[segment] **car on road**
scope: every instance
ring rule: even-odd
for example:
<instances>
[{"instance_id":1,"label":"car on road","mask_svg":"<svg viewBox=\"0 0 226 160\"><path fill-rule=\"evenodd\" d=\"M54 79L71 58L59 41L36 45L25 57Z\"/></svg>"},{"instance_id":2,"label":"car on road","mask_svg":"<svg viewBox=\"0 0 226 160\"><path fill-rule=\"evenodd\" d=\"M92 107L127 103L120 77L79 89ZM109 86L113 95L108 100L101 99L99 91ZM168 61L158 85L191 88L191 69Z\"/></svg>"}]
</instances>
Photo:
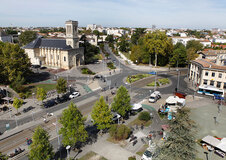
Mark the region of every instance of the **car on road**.
<instances>
[{"instance_id":1,"label":"car on road","mask_svg":"<svg viewBox=\"0 0 226 160\"><path fill-rule=\"evenodd\" d=\"M154 71L152 71L147 74L156 75L156 72Z\"/></svg>"},{"instance_id":2,"label":"car on road","mask_svg":"<svg viewBox=\"0 0 226 160\"><path fill-rule=\"evenodd\" d=\"M46 102L44 102L43 106L45 107L43 108L48 108L53 106L57 104L56 103L54 99L52 99Z\"/></svg>"},{"instance_id":3,"label":"car on road","mask_svg":"<svg viewBox=\"0 0 226 160\"><path fill-rule=\"evenodd\" d=\"M153 155L150 151L146 150L142 156L141 160L152 160Z\"/></svg>"},{"instance_id":4,"label":"car on road","mask_svg":"<svg viewBox=\"0 0 226 160\"><path fill-rule=\"evenodd\" d=\"M81 95L80 94L79 92L73 92L70 96L69 94L69 98L72 99L77 97Z\"/></svg>"},{"instance_id":5,"label":"car on road","mask_svg":"<svg viewBox=\"0 0 226 160\"><path fill-rule=\"evenodd\" d=\"M159 99L161 98L161 95L159 91L155 91L150 95L149 100L150 103L154 103Z\"/></svg>"},{"instance_id":6,"label":"car on road","mask_svg":"<svg viewBox=\"0 0 226 160\"><path fill-rule=\"evenodd\" d=\"M95 75L94 78L95 80L95 78L98 79L103 78L103 76L101 75Z\"/></svg>"}]
</instances>

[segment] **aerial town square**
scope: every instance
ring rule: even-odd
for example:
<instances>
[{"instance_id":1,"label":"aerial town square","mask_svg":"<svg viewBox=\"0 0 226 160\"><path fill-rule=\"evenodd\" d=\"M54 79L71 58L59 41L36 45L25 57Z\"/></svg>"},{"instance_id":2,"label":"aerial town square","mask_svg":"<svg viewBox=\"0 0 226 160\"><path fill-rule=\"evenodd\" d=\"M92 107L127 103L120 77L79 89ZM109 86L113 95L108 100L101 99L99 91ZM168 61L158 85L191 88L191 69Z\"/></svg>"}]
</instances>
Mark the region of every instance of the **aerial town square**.
<instances>
[{"instance_id":1,"label":"aerial town square","mask_svg":"<svg viewBox=\"0 0 226 160\"><path fill-rule=\"evenodd\" d=\"M226 23L226 2L219 0L196 0L185 1L173 0L169 1L141 0L97 0L93 1L71 0L37 0L33 1L23 0L18 1L14 0L8 1L2 0L0 4L0 160L220 160L226 158Z\"/></svg>"}]
</instances>

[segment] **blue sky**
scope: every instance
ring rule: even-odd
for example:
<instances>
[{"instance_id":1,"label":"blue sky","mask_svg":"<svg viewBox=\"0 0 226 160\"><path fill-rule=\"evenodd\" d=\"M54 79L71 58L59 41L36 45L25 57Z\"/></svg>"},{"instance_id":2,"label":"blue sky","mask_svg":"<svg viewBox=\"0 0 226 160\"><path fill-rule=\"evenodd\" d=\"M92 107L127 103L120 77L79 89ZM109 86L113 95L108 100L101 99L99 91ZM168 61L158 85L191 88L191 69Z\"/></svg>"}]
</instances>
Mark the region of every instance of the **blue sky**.
<instances>
[{"instance_id":1,"label":"blue sky","mask_svg":"<svg viewBox=\"0 0 226 160\"><path fill-rule=\"evenodd\" d=\"M151 27L154 23L158 28L162 27L167 28L195 28L199 29L220 28L226 28L226 0L0 0L0 26L10 26L11 24L15 26L64 26L65 21L70 19L79 21L79 26L85 26L88 24L100 24L104 26L110 27L114 26L119 27Z\"/></svg>"}]
</instances>

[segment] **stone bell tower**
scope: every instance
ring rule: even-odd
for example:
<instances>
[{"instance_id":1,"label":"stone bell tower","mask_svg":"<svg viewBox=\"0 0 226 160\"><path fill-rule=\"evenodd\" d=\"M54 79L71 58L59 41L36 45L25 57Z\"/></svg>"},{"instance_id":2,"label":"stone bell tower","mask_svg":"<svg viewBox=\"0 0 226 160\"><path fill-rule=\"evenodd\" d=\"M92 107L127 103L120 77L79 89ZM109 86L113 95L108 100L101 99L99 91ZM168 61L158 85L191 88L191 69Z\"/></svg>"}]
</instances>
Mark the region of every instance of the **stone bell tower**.
<instances>
[{"instance_id":1,"label":"stone bell tower","mask_svg":"<svg viewBox=\"0 0 226 160\"><path fill-rule=\"evenodd\" d=\"M71 46L73 48L79 48L79 44L78 31L78 21L74 21L70 20L65 22L66 30L66 44Z\"/></svg>"}]
</instances>

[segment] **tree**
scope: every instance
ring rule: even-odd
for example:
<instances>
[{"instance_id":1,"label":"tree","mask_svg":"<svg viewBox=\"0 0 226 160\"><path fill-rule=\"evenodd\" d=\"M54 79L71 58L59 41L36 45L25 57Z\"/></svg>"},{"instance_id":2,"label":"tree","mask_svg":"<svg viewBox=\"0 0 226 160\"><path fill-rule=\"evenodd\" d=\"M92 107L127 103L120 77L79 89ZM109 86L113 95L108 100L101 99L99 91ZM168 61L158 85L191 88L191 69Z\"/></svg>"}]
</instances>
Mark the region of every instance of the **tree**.
<instances>
[{"instance_id":1,"label":"tree","mask_svg":"<svg viewBox=\"0 0 226 160\"><path fill-rule=\"evenodd\" d=\"M18 99L16 96L13 101L13 107L17 109L17 113L18 113L18 109L23 105L23 100L22 99Z\"/></svg>"},{"instance_id":2,"label":"tree","mask_svg":"<svg viewBox=\"0 0 226 160\"><path fill-rule=\"evenodd\" d=\"M32 143L30 147L29 158L31 160L47 160L52 159L54 155L53 148L49 140L50 137L47 131L45 131L42 127L38 126L35 130L35 131L32 137Z\"/></svg>"},{"instance_id":3,"label":"tree","mask_svg":"<svg viewBox=\"0 0 226 160\"><path fill-rule=\"evenodd\" d=\"M104 100L103 96L101 96L98 102L97 100L94 106L92 111L91 116L94 121L94 124L97 124L97 128L101 130L108 128L110 128L112 121L113 116L110 109L109 108L109 107Z\"/></svg>"},{"instance_id":4,"label":"tree","mask_svg":"<svg viewBox=\"0 0 226 160\"><path fill-rule=\"evenodd\" d=\"M126 36L123 36L119 38L119 42L116 44L119 46L119 50L122 52L128 52L130 48L129 49L130 45L128 41Z\"/></svg>"},{"instance_id":5,"label":"tree","mask_svg":"<svg viewBox=\"0 0 226 160\"><path fill-rule=\"evenodd\" d=\"M43 104L43 100L46 99L47 94L45 90L42 88L37 88L36 97L40 102L41 100Z\"/></svg>"},{"instance_id":6,"label":"tree","mask_svg":"<svg viewBox=\"0 0 226 160\"><path fill-rule=\"evenodd\" d=\"M148 33L144 36L143 41L142 43L147 47L150 55L153 54L155 55L155 67L156 67L158 63L157 60L158 55L162 55L166 57L172 52L173 47L172 40L168 38L164 32L159 31L155 31L151 33Z\"/></svg>"},{"instance_id":7,"label":"tree","mask_svg":"<svg viewBox=\"0 0 226 160\"><path fill-rule=\"evenodd\" d=\"M195 53L196 52L202 49L203 47L203 46L199 41L191 40L192 41L188 41L186 47L186 49L190 49L191 48L195 49Z\"/></svg>"},{"instance_id":8,"label":"tree","mask_svg":"<svg viewBox=\"0 0 226 160\"><path fill-rule=\"evenodd\" d=\"M62 116L59 121L62 125L62 127L59 132L59 133L63 135L63 139L62 142L64 146L70 145L71 146L76 146L74 145L78 142L85 142L88 136L87 132L85 129L84 123L85 119L74 103L71 103L68 107L68 109L63 110Z\"/></svg>"},{"instance_id":9,"label":"tree","mask_svg":"<svg viewBox=\"0 0 226 160\"><path fill-rule=\"evenodd\" d=\"M114 38L113 35L107 35L106 39L104 40L110 43L113 43L114 42Z\"/></svg>"},{"instance_id":10,"label":"tree","mask_svg":"<svg viewBox=\"0 0 226 160\"><path fill-rule=\"evenodd\" d=\"M141 39L139 38L145 34L145 32L146 28L136 28L135 32L132 34L131 39L131 43L135 45L138 45L138 40Z\"/></svg>"},{"instance_id":11,"label":"tree","mask_svg":"<svg viewBox=\"0 0 226 160\"><path fill-rule=\"evenodd\" d=\"M56 89L58 94L65 93L67 90L67 81L61 77L60 77L57 81Z\"/></svg>"},{"instance_id":12,"label":"tree","mask_svg":"<svg viewBox=\"0 0 226 160\"><path fill-rule=\"evenodd\" d=\"M31 65L30 60L26 54L25 55L24 50L19 47L19 45L18 45L7 43L0 42L0 74L1 80L0 78L0 83L7 84L14 82L17 77L21 77L19 78L22 79L24 78L25 80L30 76L31 72L30 67Z\"/></svg>"},{"instance_id":13,"label":"tree","mask_svg":"<svg viewBox=\"0 0 226 160\"><path fill-rule=\"evenodd\" d=\"M124 117L131 108L130 101L131 99L127 89L123 86L119 86L121 87L117 90L117 93L112 104L112 109L119 114Z\"/></svg>"},{"instance_id":14,"label":"tree","mask_svg":"<svg viewBox=\"0 0 226 160\"><path fill-rule=\"evenodd\" d=\"M191 48L187 49L187 60L189 64L190 62L190 61L195 59L199 56L196 52L195 48Z\"/></svg>"},{"instance_id":15,"label":"tree","mask_svg":"<svg viewBox=\"0 0 226 160\"><path fill-rule=\"evenodd\" d=\"M187 59L187 55L185 46L181 43L180 42L178 43L174 46L174 50L170 58L170 65L175 67L176 66L183 67L185 66L187 62L186 63Z\"/></svg>"},{"instance_id":16,"label":"tree","mask_svg":"<svg viewBox=\"0 0 226 160\"><path fill-rule=\"evenodd\" d=\"M187 159L191 160L195 160L196 154L196 144L195 140L196 126L195 122L190 119L190 114L189 116L190 110L187 108L181 108L183 109L178 109L178 111L175 116L175 119L172 119L169 123L169 135L167 139L162 146L158 149L160 152L158 155L157 159L162 160L174 159L175 160L187 160Z\"/></svg>"},{"instance_id":17,"label":"tree","mask_svg":"<svg viewBox=\"0 0 226 160\"><path fill-rule=\"evenodd\" d=\"M0 152L0 160L8 160L8 157Z\"/></svg>"},{"instance_id":18,"label":"tree","mask_svg":"<svg viewBox=\"0 0 226 160\"><path fill-rule=\"evenodd\" d=\"M37 33L34 31L25 31L24 33L23 31L19 37L19 41L20 45L25 45L31 42L37 38Z\"/></svg>"}]
</instances>

